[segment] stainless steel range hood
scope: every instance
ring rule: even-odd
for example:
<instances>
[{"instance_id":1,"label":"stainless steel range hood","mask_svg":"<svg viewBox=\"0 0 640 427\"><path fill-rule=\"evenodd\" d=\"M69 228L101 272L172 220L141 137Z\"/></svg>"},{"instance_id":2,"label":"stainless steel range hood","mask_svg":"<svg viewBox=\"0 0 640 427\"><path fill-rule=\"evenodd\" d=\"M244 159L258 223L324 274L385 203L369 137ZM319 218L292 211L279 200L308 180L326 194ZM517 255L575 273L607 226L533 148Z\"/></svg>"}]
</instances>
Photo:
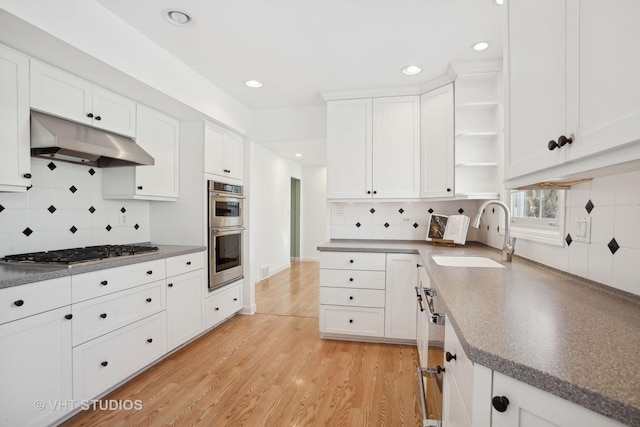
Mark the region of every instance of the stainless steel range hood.
<instances>
[{"instance_id":1,"label":"stainless steel range hood","mask_svg":"<svg viewBox=\"0 0 640 427\"><path fill-rule=\"evenodd\" d=\"M130 138L114 134L109 132L37 112L31 110L31 155L48 159L52 159L100 167L132 166L143 165L154 165L154 159Z\"/></svg>"}]
</instances>

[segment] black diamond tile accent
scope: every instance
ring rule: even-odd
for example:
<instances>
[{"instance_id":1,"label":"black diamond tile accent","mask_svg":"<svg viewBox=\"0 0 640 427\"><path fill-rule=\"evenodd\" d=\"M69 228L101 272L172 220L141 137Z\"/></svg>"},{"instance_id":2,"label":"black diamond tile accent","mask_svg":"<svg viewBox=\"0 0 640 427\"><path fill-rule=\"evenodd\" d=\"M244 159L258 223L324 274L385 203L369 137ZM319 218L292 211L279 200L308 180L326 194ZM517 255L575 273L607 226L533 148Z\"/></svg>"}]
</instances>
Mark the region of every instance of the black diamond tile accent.
<instances>
[{"instance_id":1,"label":"black diamond tile accent","mask_svg":"<svg viewBox=\"0 0 640 427\"><path fill-rule=\"evenodd\" d=\"M487 231L491 230L490 229L490 227L488 224L487 226Z\"/></svg>"},{"instance_id":2,"label":"black diamond tile accent","mask_svg":"<svg viewBox=\"0 0 640 427\"><path fill-rule=\"evenodd\" d=\"M492 208L492 214L495 214L495 208Z\"/></svg>"},{"instance_id":3,"label":"black diamond tile accent","mask_svg":"<svg viewBox=\"0 0 640 427\"><path fill-rule=\"evenodd\" d=\"M403 210L405 209L401 208L397 211L401 214L405 211Z\"/></svg>"},{"instance_id":4,"label":"black diamond tile accent","mask_svg":"<svg viewBox=\"0 0 640 427\"><path fill-rule=\"evenodd\" d=\"M1 205L0 206L0 212L1 212L6 209Z\"/></svg>"},{"instance_id":5,"label":"black diamond tile accent","mask_svg":"<svg viewBox=\"0 0 640 427\"><path fill-rule=\"evenodd\" d=\"M120 211L123 213L127 212L126 211L125 207L122 207Z\"/></svg>"},{"instance_id":6,"label":"black diamond tile accent","mask_svg":"<svg viewBox=\"0 0 640 427\"><path fill-rule=\"evenodd\" d=\"M52 162L51 162L46 166L52 171L57 168L56 164Z\"/></svg>"},{"instance_id":7,"label":"black diamond tile accent","mask_svg":"<svg viewBox=\"0 0 640 427\"><path fill-rule=\"evenodd\" d=\"M355 225L355 226L359 228L361 225L358 221Z\"/></svg>"},{"instance_id":8,"label":"black diamond tile accent","mask_svg":"<svg viewBox=\"0 0 640 427\"><path fill-rule=\"evenodd\" d=\"M97 210L92 206L88 209L91 214L92 214Z\"/></svg>"},{"instance_id":9,"label":"black diamond tile accent","mask_svg":"<svg viewBox=\"0 0 640 427\"><path fill-rule=\"evenodd\" d=\"M585 206L585 208L589 214L590 214L594 207L595 207L591 200L589 200Z\"/></svg>"},{"instance_id":10,"label":"black diamond tile accent","mask_svg":"<svg viewBox=\"0 0 640 427\"><path fill-rule=\"evenodd\" d=\"M573 240L570 235L571 234L567 234L566 238L565 239L566 242L568 246L570 246Z\"/></svg>"},{"instance_id":11,"label":"black diamond tile accent","mask_svg":"<svg viewBox=\"0 0 640 427\"><path fill-rule=\"evenodd\" d=\"M386 228L388 228L390 225L387 223L385 223L384 226Z\"/></svg>"},{"instance_id":12,"label":"black diamond tile accent","mask_svg":"<svg viewBox=\"0 0 640 427\"><path fill-rule=\"evenodd\" d=\"M107 225L106 228L107 231L111 231L112 227L109 225Z\"/></svg>"},{"instance_id":13,"label":"black diamond tile accent","mask_svg":"<svg viewBox=\"0 0 640 427\"><path fill-rule=\"evenodd\" d=\"M140 227L138 224L135 224L134 227L137 231Z\"/></svg>"},{"instance_id":14,"label":"black diamond tile accent","mask_svg":"<svg viewBox=\"0 0 640 427\"><path fill-rule=\"evenodd\" d=\"M607 247L608 246L612 254L615 254L620 247L614 237L612 240L608 243Z\"/></svg>"},{"instance_id":15,"label":"black diamond tile accent","mask_svg":"<svg viewBox=\"0 0 640 427\"><path fill-rule=\"evenodd\" d=\"M77 189L76 187L72 185L69 189L69 192L70 190L73 194L74 193L78 190Z\"/></svg>"},{"instance_id":16,"label":"black diamond tile accent","mask_svg":"<svg viewBox=\"0 0 640 427\"><path fill-rule=\"evenodd\" d=\"M52 214L57 210L55 207L56 206L51 205L47 210Z\"/></svg>"},{"instance_id":17,"label":"black diamond tile accent","mask_svg":"<svg viewBox=\"0 0 640 427\"><path fill-rule=\"evenodd\" d=\"M23 234L27 236L27 237L31 235L33 233L33 229L32 231L31 229L27 227L27 229L26 227L24 231L23 229Z\"/></svg>"},{"instance_id":18,"label":"black diamond tile accent","mask_svg":"<svg viewBox=\"0 0 640 427\"><path fill-rule=\"evenodd\" d=\"M420 226L416 223L414 223L413 226L414 228L418 228Z\"/></svg>"},{"instance_id":19,"label":"black diamond tile accent","mask_svg":"<svg viewBox=\"0 0 640 427\"><path fill-rule=\"evenodd\" d=\"M73 226L68 230L72 231L70 232L74 234L76 233L78 229L74 226Z\"/></svg>"},{"instance_id":20,"label":"black diamond tile accent","mask_svg":"<svg viewBox=\"0 0 640 427\"><path fill-rule=\"evenodd\" d=\"M458 210L459 214L461 214L465 211L461 208Z\"/></svg>"},{"instance_id":21,"label":"black diamond tile accent","mask_svg":"<svg viewBox=\"0 0 640 427\"><path fill-rule=\"evenodd\" d=\"M432 214L434 211L434 210L430 208L428 211L428 213Z\"/></svg>"},{"instance_id":22,"label":"black diamond tile accent","mask_svg":"<svg viewBox=\"0 0 640 427\"><path fill-rule=\"evenodd\" d=\"M373 208L371 208L370 211L371 214L375 213L375 209Z\"/></svg>"},{"instance_id":23,"label":"black diamond tile accent","mask_svg":"<svg viewBox=\"0 0 640 427\"><path fill-rule=\"evenodd\" d=\"M92 176L97 172L92 168L91 167L88 171L88 173Z\"/></svg>"}]
</instances>

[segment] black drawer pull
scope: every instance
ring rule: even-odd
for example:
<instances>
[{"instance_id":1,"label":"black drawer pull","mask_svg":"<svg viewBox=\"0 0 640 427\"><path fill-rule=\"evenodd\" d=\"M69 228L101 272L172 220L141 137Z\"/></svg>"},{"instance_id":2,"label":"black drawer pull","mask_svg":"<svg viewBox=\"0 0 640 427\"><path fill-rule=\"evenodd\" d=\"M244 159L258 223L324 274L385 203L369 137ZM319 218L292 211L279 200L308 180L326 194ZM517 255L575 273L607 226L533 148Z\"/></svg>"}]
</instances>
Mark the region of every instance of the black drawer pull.
<instances>
[{"instance_id":1,"label":"black drawer pull","mask_svg":"<svg viewBox=\"0 0 640 427\"><path fill-rule=\"evenodd\" d=\"M96 115L95 120L100 121L101 120L101 116L97 116Z\"/></svg>"},{"instance_id":2,"label":"black drawer pull","mask_svg":"<svg viewBox=\"0 0 640 427\"><path fill-rule=\"evenodd\" d=\"M447 362L451 362L451 360L457 360L457 355L455 354L451 354L448 350L445 355L446 360Z\"/></svg>"},{"instance_id":3,"label":"black drawer pull","mask_svg":"<svg viewBox=\"0 0 640 427\"><path fill-rule=\"evenodd\" d=\"M148 303L152 302L152 298L147 298L146 301Z\"/></svg>"},{"instance_id":4,"label":"black drawer pull","mask_svg":"<svg viewBox=\"0 0 640 427\"><path fill-rule=\"evenodd\" d=\"M236 301L238 300L238 299L237 297L232 300Z\"/></svg>"},{"instance_id":5,"label":"black drawer pull","mask_svg":"<svg viewBox=\"0 0 640 427\"><path fill-rule=\"evenodd\" d=\"M72 314L67 314L66 316L65 314L65 319L70 320L74 317L73 316Z\"/></svg>"},{"instance_id":6,"label":"black drawer pull","mask_svg":"<svg viewBox=\"0 0 640 427\"><path fill-rule=\"evenodd\" d=\"M496 411L500 412L504 412L506 411L509 404L509 401L507 397L503 396L494 396L492 399L492 405Z\"/></svg>"},{"instance_id":7,"label":"black drawer pull","mask_svg":"<svg viewBox=\"0 0 640 427\"><path fill-rule=\"evenodd\" d=\"M22 176L27 179L33 178L32 177L32 175L30 173L26 173Z\"/></svg>"},{"instance_id":8,"label":"black drawer pull","mask_svg":"<svg viewBox=\"0 0 640 427\"><path fill-rule=\"evenodd\" d=\"M147 275L152 275L153 273L152 269L151 271L150 269L148 272L147 270Z\"/></svg>"},{"instance_id":9,"label":"black drawer pull","mask_svg":"<svg viewBox=\"0 0 640 427\"><path fill-rule=\"evenodd\" d=\"M106 313L102 313L101 315L100 313L100 318L104 319L107 318L107 314Z\"/></svg>"},{"instance_id":10,"label":"black drawer pull","mask_svg":"<svg viewBox=\"0 0 640 427\"><path fill-rule=\"evenodd\" d=\"M169 283L168 286L169 288L170 286L170 288L174 286L173 283Z\"/></svg>"},{"instance_id":11,"label":"black drawer pull","mask_svg":"<svg viewBox=\"0 0 640 427\"><path fill-rule=\"evenodd\" d=\"M91 113L88 113L87 116L88 118L92 118L95 116Z\"/></svg>"},{"instance_id":12,"label":"black drawer pull","mask_svg":"<svg viewBox=\"0 0 640 427\"><path fill-rule=\"evenodd\" d=\"M152 343L154 341L152 340L154 339L151 338L147 339L148 344L149 343Z\"/></svg>"},{"instance_id":13,"label":"black drawer pull","mask_svg":"<svg viewBox=\"0 0 640 427\"><path fill-rule=\"evenodd\" d=\"M349 296L349 300L353 300L355 298L353 296Z\"/></svg>"},{"instance_id":14,"label":"black drawer pull","mask_svg":"<svg viewBox=\"0 0 640 427\"><path fill-rule=\"evenodd\" d=\"M109 283L107 282L109 281L105 280L100 283L102 286L105 286Z\"/></svg>"},{"instance_id":15,"label":"black drawer pull","mask_svg":"<svg viewBox=\"0 0 640 427\"><path fill-rule=\"evenodd\" d=\"M23 306L24 305L24 301L22 300L18 300L14 302L14 306L15 305L19 307Z\"/></svg>"},{"instance_id":16,"label":"black drawer pull","mask_svg":"<svg viewBox=\"0 0 640 427\"><path fill-rule=\"evenodd\" d=\"M354 320L353 319L349 319L349 323L354 323Z\"/></svg>"},{"instance_id":17,"label":"black drawer pull","mask_svg":"<svg viewBox=\"0 0 640 427\"><path fill-rule=\"evenodd\" d=\"M352 259L348 262L352 264L354 263L354 260Z\"/></svg>"},{"instance_id":18,"label":"black drawer pull","mask_svg":"<svg viewBox=\"0 0 640 427\"><path fill-rule=\"evenodd\" d=\"M138 186L137 188L138 190L142 190L143 188L143 186Z\"/></svg>"},{"instance_id":19,"label":"black drawer pull","mask_svg":"<svg viewBox=\"0 0 640 427\"><path fill-rule=\"evenodd\" d=\"M104 361L100 363L102 364L101 365L104 367L106 367L108 365L108 361Z\"/></svg>"},{"instance_id":20,"label":"black drawer pull","mask_svg":"<svg viewBox=\"0 0 640 427\"><path fill-rule=\"evenodd\" d=\"M355 280L353 278L349 278L349 281L352 282Z\"/></svg>"},{"instance_id":21,"label":"black drawer pull","mask_svg":"<svg viewBox=\"0 0 640 427\"><path fill-rule=\"evenodd\" d=\"M187 261L186 264L188 266L192 265L191 264L191 261Z\"/></svg>"},{"instance_id":22,"label":"black drawer pull","mask_svg":"<svg viewBox=\"0 0 640 427\"><path fill-rule=\"evenodd\" d=\"M219 311L219 307L215 307L215 311Z\"/></svg>"}]
</instances>

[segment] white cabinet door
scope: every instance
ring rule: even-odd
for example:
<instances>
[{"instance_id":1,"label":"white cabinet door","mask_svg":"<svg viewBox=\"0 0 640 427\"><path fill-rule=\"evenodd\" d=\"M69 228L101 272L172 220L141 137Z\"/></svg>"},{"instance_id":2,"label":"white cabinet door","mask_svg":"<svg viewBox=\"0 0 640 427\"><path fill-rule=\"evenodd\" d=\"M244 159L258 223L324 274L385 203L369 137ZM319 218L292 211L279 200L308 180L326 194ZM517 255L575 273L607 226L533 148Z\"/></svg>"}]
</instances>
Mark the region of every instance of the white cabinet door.
<instances>
[{"instance_id":1,"label":"white cabinet door","mask_svg":"<svg viewBox=\"0 0 640 427\"><path fill-rule=\"evenodd\" d=\"M507 70L509 82L507 105L508 141L505 154L505 178L509 179L559 164L565 161L566 146L552 151L548 150L548 142L568 133L566 126L566 111L576 106L568 104L565 81L566 75L566 8L565 1L551 0L514 0L508 2L508 54Z\"/></svg>"},{"instance_id":2,"label":"white cabinet door","mask_svg":"<svg viewBox=\"0 0 640 427\"><path fill-rule=\"evenodd\" d=\"M242 180L242 175L243 171L242 164L243 148L242 146L243 142L242 138L215 126L206 124L205 127L204 150L204 172L233 179Z\"/></svg>"},{"instance_id":3,"label":"white cabinet door","mask_svg":"<svg viewBox=\"0 0 640 427\"><path fill-rule=\"evenodd\" d=\"M624 425L578 405L494 371L493 378L493 397L505 397L509 400L505 412L499 412L492 408L491 427L550 427L554 426L561 427L586 426L591 427L620 427Z\"/></svg>"},{"instance_id":4,"label":"white cabinet door","mask_svg":"<svg viewBox=\"0 0 640 427\"><path fill-rule=\"evenodd\" d=\"M70 306L57 309L9 323L0 326L0 376L2 383L0 390L0 426L40 426L52 424L72 409L72 365L71 320L64 317L71 314Z\"/></svg>"},{"instance_id":5,"label":"white cabinet door","mask_svg":"<svg viewBox=\"0 0 640 427\"><path fill-rule=\"evenodd\" d=\"M454 377L447 372L445 372L443 378L443 425L449 427L471 427L472 424L469 415L468 410L464 405L461 394Z\"/></svg>"},{"instance_id":6,"label":"white cabinet door","mask_svg":"<svg viewBox=\"0 0 640 427\"><path fill-rule=\"evenodd\" d=\"M418 273L416 266L419 261L418 255L410 254L397 254L387 253L386 276L385 333L385 337L412 340L416 340L416 316L417 310L416 303L415 288L418 282Z\"/></svg>"},{"instance_id":7,"label":"white cabinet door","mask_svg":"<svg viewBox=\"0 0 640 427\"><path fill-rule=\"evenodd\" d=\"M195 271L167 278L167 336L168 350L170 351L197 335L203 331L203 315L202 311L203 299L203 292L207 285L206 284L205 269Z\"/></svg>"},{"instance_id":8,"label":"white cabinet door","mask_svg":"<svg viewBox=\"0 0 640 427\"><path fill-rule=\"evenodd\" d=\"M374 198L418 198L420 194L420 100L419 96L404 96L373 99L372 174L372 192Z\"/></svg>"},{"instance_id":9,"label":"white cabinet door","mask_svg":"<svg viewBox=\"0 0 640 427\"><path fill-rule=\"evenodd\" d=\"M416 312L416 340L420 366L424 367L428 367L429 328L427 315L428 311L427 302L424 298L424 294L422 293L422 289L430 287L430 282L426 270L423 266L418 266L418 289L421 293L422 301L422 309L416 307L416 310L421 310Z\"/></svg>"},{"instance_id":10,"label":"white cabinet door","mask_svg":"<svg viewBox=\"0 0 640 427\"><path fill-rule=\"evenodd\" d=\"M129 99L114 93L98 87L93 87L93 126L124 135L132 137L136 136L136 103Z\"/></svg>"},{"instance_id":11,"label":"white cabinet door","mask_svg":"<svg viewBox=\"0 0 640 427\"><path fill-rule=\"evenodd\" d=\"M30 141L29 118L29 63L26 57L10 49L0 46L0 154L0 191L24 191L30 184Z\"/></svg>"},{"instance_id":12,"label":"white cabinet door","mask_svg":"<svg viewBox=\"0 0 640 427\"><path fill-rule=\"evenodd\" d=\"M367 99L332 101L327 103L327 198L332 199L364 199L371 198L372 184L371 168L372 164L372 99Z\"/></svg>"},{"instance_id":13,"label":"white cabinet door","mask_svg":"<svg viewBox=\"0 0 640 427\"><path fill-rule=\"evenodd\" d=\"M420 110L421 120L421 189L420 196L424 198L437 197L454 197L454 97L453 84L449 84L421 95L421 106Z\"/></svg>"},{"instance_id":14,"label":"white cabinet door","mask_svg":"<svg viewBox=\"0 0 640 427\"><path fill-rule=\"evenodd\" d=\"M235 179L242 180L243 176L242 177L243 170L242 166L243 152L243 141L240 136L233 134L225 134L224 156L226 163L226 170L225 172L227 177Z\"/></svg>"},{"instance_id":15,"label":"white cabinet door","mask_svg":"<svg viewBox=\"0 0 640 427\"><path fill-rule=\"evenodd\" d=\"M640 55L631 53L636 49L635 43L640 39L640 28L637 24L637 19L640 14L640 2L631 0L615 0L604 2L596 0L580 0L578 6L574 6L570 9L576 16L579 12L579 29L578 46L571 51L568 61L579 64L579 77L567 81L579 95L579 114L576 140L567 151L567 158L571 161L603 152L640 140Z\"/></svg>"}]
</instances>

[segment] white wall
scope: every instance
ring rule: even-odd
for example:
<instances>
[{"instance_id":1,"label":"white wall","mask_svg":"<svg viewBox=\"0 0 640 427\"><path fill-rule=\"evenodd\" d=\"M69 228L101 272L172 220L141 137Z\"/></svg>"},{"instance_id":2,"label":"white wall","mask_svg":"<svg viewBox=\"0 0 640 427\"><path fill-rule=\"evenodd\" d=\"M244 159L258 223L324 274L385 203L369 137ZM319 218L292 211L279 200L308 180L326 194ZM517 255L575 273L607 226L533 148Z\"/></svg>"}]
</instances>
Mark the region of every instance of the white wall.
<instances>
[{"instance_id":1,"label":"white wall","mask_svg":"<svg viewBox=\"0 0 640 427\"><path fill-rule=\"evenodd\" d=\"M302 179L301 166L285 159L257 144L251 142L250 149L250 229L251 281L258 281L261 277L261 267L266 266L269 270L269 275L286 268L290 265L290 190L291 177Z\"/></svg>"},{"instance_id":2,"label":"white wall","mask_svg":"<svg viewBox=\"0 0 640 427\"><path fill-rule=\"evenodd\" d=\"M326 198L326 167L322 166L306 166L302 168L301 191L301 233L300 256L301 260L306 261L319 261L319 256L317 246L329 240L328 204Z\"/></svg>"}]
</instances>

